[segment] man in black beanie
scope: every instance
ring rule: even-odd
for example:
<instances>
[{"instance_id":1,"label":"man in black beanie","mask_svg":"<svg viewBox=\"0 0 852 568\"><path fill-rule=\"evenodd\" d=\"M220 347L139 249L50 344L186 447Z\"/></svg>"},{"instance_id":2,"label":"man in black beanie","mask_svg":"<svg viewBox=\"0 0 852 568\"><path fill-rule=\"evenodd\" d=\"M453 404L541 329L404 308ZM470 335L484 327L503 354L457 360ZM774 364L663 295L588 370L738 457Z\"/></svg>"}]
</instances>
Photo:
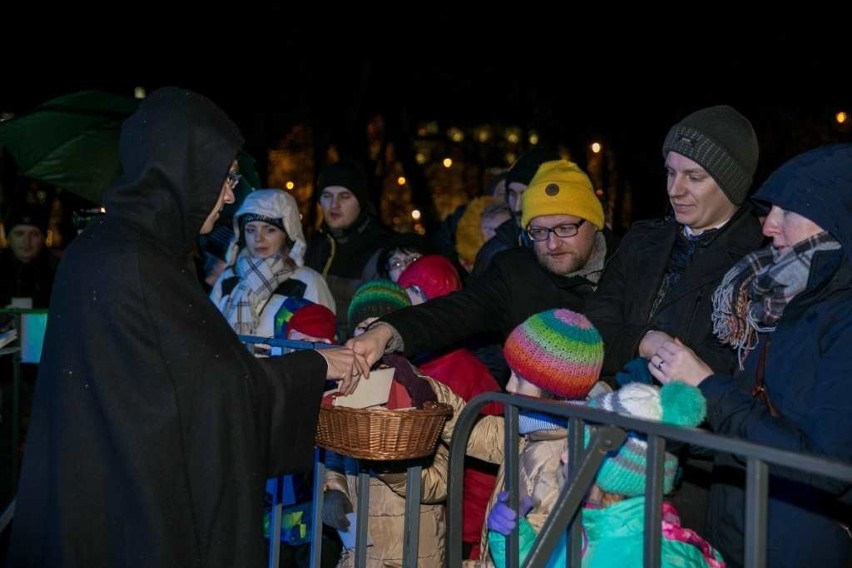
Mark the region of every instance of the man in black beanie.
<instances>
[{"instance_id":1,"label":"man in black beanie","mask_svg":"<svg viewBox=\"0 0 852 568\"><path fill-rule=\"evenodd\" d=\"M588 300L585 313L600 331L606 345L603 377L612 377L619 372L618 381L639 380L651 381L646 362L664 341L675 337L692 347L717 373L733 372L737 360L735 351L715 340L711 318L713 292L727 271L744 255L760 248L764 240L757 212L746 200L758 162L758 139L749 120L730 106L721 105L702 109L689 115L670 129L662 147L667 175L667 191L671 208L664 218L636 222L623 238L616 252L608 263L597 289ZM704 513L681 503L685 525L701 529ZM632 373L619 373L627 364Z\"/></svg>"},{"instance_id":2,"label":"man in black beanie","mask_svg":"<svg viewBox=\"0 0 852 568\"><path fill-rule=\"evenodd\" d=\"M305 265L321 273L325 279L335 300L340 337L349 337L347 315L351 297L362 283L375 277L377 273L376 263L379 251L391 241L393 233L381 224L376 215L375 208L369 197L367 177L362 166L355 160L345 158L324 168L319 175L316 188L317 199L323 213L323 222L318 232L314 234L309 243L305 255Z\"/></svg>"},{"instance_id":3,"label":"man in black beanie","mask_svg":"<svg viewBox=\"0 0 852 568\"><path fill-rule=\"evenodd\" d=\"M45 246L47 232L48 218L44 211L34 205L25 204L12 210L3 224L8 248L0 251L0 307L6 307L11 303L13 298L29 299L28 305L33 308L48 308L54 276L59 258Z\"/></svg>"}]
</instances>

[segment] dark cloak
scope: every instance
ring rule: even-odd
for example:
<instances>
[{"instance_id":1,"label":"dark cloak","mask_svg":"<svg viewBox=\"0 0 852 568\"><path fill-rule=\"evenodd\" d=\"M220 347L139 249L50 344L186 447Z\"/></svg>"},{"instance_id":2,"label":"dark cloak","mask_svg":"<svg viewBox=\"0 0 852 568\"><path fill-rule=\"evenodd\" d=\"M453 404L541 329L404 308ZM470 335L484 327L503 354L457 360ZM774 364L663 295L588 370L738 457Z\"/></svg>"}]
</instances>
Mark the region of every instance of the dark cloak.
<instances>
[{"instance_id":1,"label":"dark cloak","mask_svg":"<svg viewBox=\"0 0 852 568\"><path fill-rule=\"evenodd\" d=\"M167 87L150 95L123 125L121 139L122 176L105 194L106 214L89 226L66 250L57 273L24 457L10 552L10 566L262 566L265 560L262 524L265 479L275 474L309 468L318 411L327 369L323 357L311 350L264 361L251 357L198 283L188 255L204 221L214 207L229 168L243 142L235 125L209 100L190 92Z\"/></svg>"}]
</instances>

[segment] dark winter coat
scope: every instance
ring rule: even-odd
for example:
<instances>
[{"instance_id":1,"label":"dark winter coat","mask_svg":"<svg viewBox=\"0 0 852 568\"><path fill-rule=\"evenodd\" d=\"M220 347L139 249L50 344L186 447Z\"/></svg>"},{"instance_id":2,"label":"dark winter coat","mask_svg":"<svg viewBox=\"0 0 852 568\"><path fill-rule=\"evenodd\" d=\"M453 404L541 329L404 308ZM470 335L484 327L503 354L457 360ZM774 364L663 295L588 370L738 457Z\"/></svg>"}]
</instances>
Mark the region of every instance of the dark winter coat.
<instances>
[{"instance_id":1,"label":"dark winter coat","mask_svg":"<svg viewBox=\"0 0 852 568\"><path fill-rule=\"evenodd\" d=\"M497 254L506 250L519 247L519 240L520 230L517 222L514 218L510 218L498 226L493 237L483 244L476 256L473 270L471 272L471 281L485 273L487 269Z\"/></svg>"},{"instance_id":2,"label":"dark winter coat","mask_svg":"<svg viewBox=\"0 0 852 568\"><path fill-rule=\"evenodd\" d=\"M347 316L351 298L355 291L365 282L375 277L377 273L376 263L380 250L391 242L395 233L386 228L373 216L363 212L351 227L334 236L324 223L322 228L311 238L305 253L305 265L317 271L325 278L336 304L336 313L341 337L349 337Z\"/></svg>"},{"instance_id":3,"label":"dark winter coat","mask_svg":"<svg viewBox=\"0 0 852 568\"><path fill-rule=\"evenodd\" d=\"M20 262L15 256L10 249L2 249L0 253L0 308L8 306L13 298L17 297L32 298L32 308L48 308L52 285L58 261L58 257L54 255L52 251L45 249L36 257L27 263Z\"/></svg>"},{"instance_id":4,"label":"dark winter coat","mask_svg":"<svg viewBox=\"0 0 852 568\"><path fill-rule=\"evenodd\" d=\"M765 366L765 387L781 418L772 418L766 406L751 396L761 344L750 355L743 371L734 376L713 375L699 385L708 402L708 425L715 432L799 453L815 454L852 463L852 360L848 355L852 344L852 262L844 260L842 268L832 275L841 252L815 254L809 289L798 296L787 306L776 330L772 333ZM852 484L800 472L783 472L771 467L770 500L768 510L767 566L844 566L842 560L852 558L852 536L839 524L852 522ZM744 460L729 454L719 454L715 464L704 536L720 550L733 567L743 563L745 494L743 490Z\"/></svg>"},{"instance_id":5,"label":"dark winter coat","mask_svg":"<svg viewBox=\"0 0 852 568\"><path fill-rule=\"evenodd\" d=\"M495 331L504 336L531 315L552 308L565 308L580 312L584 310L587 298L594 289L594 282L580 276L561 276L551 273L540 265L532 249L524 247L505 251L496 256L490 268L467 288L419 305L398 310L381 318L398 330L404 342L404 354L409 356L453 345L476 334Z\"/></svg>"},{"instance_id":6,"label":"dark winter coat","mask_svg":"<svg viewBox=\"0 0 852 568\"><path fill-rule=\"evenodd\" d=\"M715 432L802 454L811 454L852 464L852 232L852 144L827 146L792 159L773 174L755 197L811 219L841 243L841 250L817 252L813 257L807 287L787 304L775 330L761 337L761 343L748 355L744 370L733 376L713 375L699 385L708 402L707 422ZM852 484L816 475L770 466L767 538L767 567L801 566L845 567L852 558ZM721 551L731 567L743 564L745 494L743 481L745 464L742 458L721 453L716 457L705 535ZM765 403L750 396L760 355L766 340L770 338L765 364L764 385L780 417L772 417Z\"/></svg>"},{"instance_id":7,"label":"dark winter coat","mask_svg":"<svg viewBox=\"0 0 852 568\"><path fill-rule=\"evenodd\" d=\"M651 310L665 274L676 239L683 227L672 218L637 222L623 238L616 252L608 263L597 289L588 302L585 313L600 331L605 343L604 376L612 376L635 356L642 336L650 329L663 331L689 345L715 371L725 373L733 372L737 357L731 347L720 344L712 332L712 294L728 270L743 256L760 248L764 240L759 219L751 205L745 204L711 241L697 245L691 259L677 283L668 292L652 317Z\"/></svg>"},{"instance_id":8,"label":"dark winter coat","mask_svg":"<svg viewBox=\"0 0 852 568\"><path fill-rule=\"evenodd\" d=\"M94 567L117 566L264 566L265 556L262 525L266 479L281 472L303 470L310 466L316 421L326 374L324 358L313 350L264 361L251 356L204 293L192 268L189 252L204 221L213 208L230 165L243 141L234 124L212 103L194 94L167 87L150 95L121 129L122 176L105 195L105 213L68 246L58 269L26 446L11 540L10 566Z\"/></svg>"}]
</instances>

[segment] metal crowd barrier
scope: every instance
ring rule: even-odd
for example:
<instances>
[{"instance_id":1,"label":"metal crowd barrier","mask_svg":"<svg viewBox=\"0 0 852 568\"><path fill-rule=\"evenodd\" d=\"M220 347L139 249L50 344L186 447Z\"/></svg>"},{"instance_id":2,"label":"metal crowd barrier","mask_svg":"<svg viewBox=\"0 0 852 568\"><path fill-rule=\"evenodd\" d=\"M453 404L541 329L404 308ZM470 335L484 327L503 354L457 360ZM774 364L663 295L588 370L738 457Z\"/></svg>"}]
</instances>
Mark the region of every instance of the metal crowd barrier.
<instances>
[{"instance_id":1,"label":"metal crowd barrier","mask_svg":"<svg viewBox=\"0 0 852 568\"><path fill-rule=\"evenodd\" d=\"M322 529L321 515L324 468L320 454L320 450L316 448L314 464L314 512L312 516L311 537L311 566L319 566ZM260 345L270 348L269 356L279 356L296 350L313 349L324 349L338 346L333 344L307 342L303 341L240 335L239 339L250 349ZM268 568L278 568L280 556L282 517L285 501L283 492L276 490L273 495L272 506L270 513L268 564ZM365 534L364 546L367 544ZM286 475L278 476L283 479Z\"/></svg>"},{"instance_id":2,"label":"metal crowd barrier","mask_svg":"<svg viewBox=\"0 0 852 568\"><path fill-rule=\"evenodd\" d=\"M422 459L405 460L406 473L405 522L402 564L403 568L413 568L417 565L420 512ZM320 567L321 553L323 491L325 474L324 449L315 448L314 473L312 504L310 567L316 568ZM355 544L353 551L355 567L366 566L366 551L368 539L369 485L370 475L367 468L362 466L362 460L357 460L359 464L355 510L357 516ZM240 339L248 346L263 345L272 348L268 356L278 356L295 350L333 348L337 345L240 335ZM278 568L280 555L280 541L281 519L284 504L280 493L276 493L273 497L269 534L268 568Z\"/></svg>"},{"instance_id":3,"label":"metal crowd barrier","mask_svg":"<svg viewBox=\"0 0 852 568\"><path fill-rule=\"evenodd\" d=\"M570 469L568 479L523 566L531 568L544 567L564 532L568 531L566 558L572 568L581 567L581 527L574 521L608 451L620 446L629 430L647 434L648 450L645 513L644 567L660 567L661 524L663 489L663 472L666 439L746 457L745 565L750 568L763 568L766 564L766 535L769 464L790 468L852 483L852 464L785 451L703 431L630 418L598 409L499 393L484 393L469 401L456 423L450 448L447 533L446 537L449 567L457 567L462 565L462 509L464 456L469 437L482 407L491 402L503 403L505 422L505 485L510 492L509 505L517 510L519 499L519 446L518 423L519 409L528 409L568 418L569 461ZM518 568L518 536L515 530L507 539L506 567ZM587 448L583 448L585 423L595 426Z\"/></svg>"},{"instance_id":4,"label":"metal crowd barrier","mask_svg":"<svg viewBox=\"0 0 852 568\"><path fill-rule=\"evenodd\" d=\"M0 308L0 321L5 316L10 316L12 323L12 328L17 330L17 338L6 346L0 349L0 357L11 357L12 378L11 383L12 390L11 394L12 400L11 416L3 416L2 420L11 421L11 427L9 465L9 472L11 479L11 488L13 495L17 487L19 462L18 451L22 437L21 426L21 393L23 378L22 364L28 364L37 365L40 361L48 313L47 309L13 308ZM0 532L6 529L0 523ZM8 396L10 392L3 395Z\"/></svg>"}]
</instances>

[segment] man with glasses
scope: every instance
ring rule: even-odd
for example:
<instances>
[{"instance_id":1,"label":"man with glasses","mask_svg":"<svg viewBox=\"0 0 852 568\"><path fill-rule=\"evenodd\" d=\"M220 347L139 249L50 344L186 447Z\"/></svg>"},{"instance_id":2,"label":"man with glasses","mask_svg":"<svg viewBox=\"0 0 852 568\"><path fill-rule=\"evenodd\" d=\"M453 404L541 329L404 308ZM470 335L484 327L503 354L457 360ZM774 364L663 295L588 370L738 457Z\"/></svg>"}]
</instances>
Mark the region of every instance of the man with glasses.
<instances>
[{"instance_id":1,"label":"man with glasses","mask_svg":"<svg viewBox=\"0 0 852 568\"><path fill-rule=\"evenodd\" d=\"M494 227L493 233L478 252L471 273L473 277L478 277L486 271L497 254L508 249L520 246L522 238L521 211L522 195L541 165L546 162L561 160L560 156L556 151L543 147L536 147L518 158L505 174L504 183L503 200L507 208L508 217Z\"/></svg>"},{"instance_id":2,"label":"man with glasses","mask_svg":"<svg viewBox=\"0 0 852 568\"><path fill-rule=\"evenodd\" d=\"M371 364L378 360L385 350L399 350L408 356L449 346L479 333L499 332L503 337L532 314L558 307L583 312L587 298L594 289L603 269L608 247L604 233L604 211L587 175L573 163L566 160L543 162L522 195L521 224L531 245L504 251L496 256L488 270L467 288L421 305L399 310L382 318L364 334L349 341L347 345L366 357Z\"/></svg>"}]
</instances>

